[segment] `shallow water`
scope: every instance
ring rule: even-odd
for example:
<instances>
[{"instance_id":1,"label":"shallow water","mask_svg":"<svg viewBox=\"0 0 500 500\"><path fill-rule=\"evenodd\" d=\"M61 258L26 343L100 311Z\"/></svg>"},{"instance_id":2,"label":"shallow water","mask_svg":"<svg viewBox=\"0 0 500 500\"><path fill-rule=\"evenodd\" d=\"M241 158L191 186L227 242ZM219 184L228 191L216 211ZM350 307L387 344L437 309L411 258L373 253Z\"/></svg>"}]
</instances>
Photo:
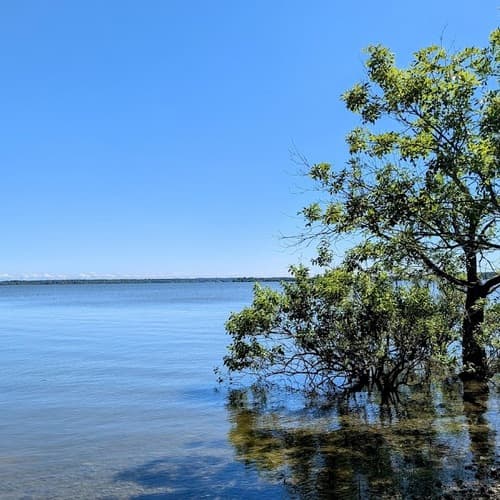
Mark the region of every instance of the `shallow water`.
<instances>
[{"instance_id":1,"label":"shallow water","mask_svg":"<svg viewBox=\"0 0 500 500\"><path fill-rule=\"evenodd\" d=\"M461 385L453 384L406 396L407 403L396 409L382 411L375 401L366 406L363 401L328 408L304 407L303 402L288 394L255 395L218 388L212 369L219 364L229 341L222 327L230 312L239 310L251 301L252 283L198 283L8 286L0 287L0 348L3 354L0 369L0 498L289 498L335 497L339 498L428 497L463 483L493 482L499 465L499 392L492 386L489 396L464 402Z\"/></svg>"}]
</instances>

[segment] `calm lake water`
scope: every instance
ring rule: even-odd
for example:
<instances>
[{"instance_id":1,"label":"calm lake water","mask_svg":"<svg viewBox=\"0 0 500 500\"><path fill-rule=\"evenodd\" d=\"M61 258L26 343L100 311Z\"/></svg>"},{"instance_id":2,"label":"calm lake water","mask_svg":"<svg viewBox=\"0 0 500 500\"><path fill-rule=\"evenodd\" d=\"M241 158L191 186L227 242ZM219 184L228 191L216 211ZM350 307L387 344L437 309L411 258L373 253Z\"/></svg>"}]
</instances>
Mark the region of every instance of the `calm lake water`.
<instances>
[{"instance_id":1,"label":"calm lake water","mask_svg":"<svg viewBox=\"0 0 500 500\"><path fill-rule=\"evenodd\" d=\"M0 287L0 346L2 354L0 369L0 498L141 498L430 498L447 488L476 483L491 485L498 481L499 455L499 392L492 384L489 395L464 399L461 386L450 384L406 395L406 403L397 409L383 409L362 399L327 408L313 406L287 394L232 392L218 386L212 369L220 363L229 340L223 329L229 313L251 303L252 283L208 282L204 283L8 286Z\"/></svg>"}]
</instances>

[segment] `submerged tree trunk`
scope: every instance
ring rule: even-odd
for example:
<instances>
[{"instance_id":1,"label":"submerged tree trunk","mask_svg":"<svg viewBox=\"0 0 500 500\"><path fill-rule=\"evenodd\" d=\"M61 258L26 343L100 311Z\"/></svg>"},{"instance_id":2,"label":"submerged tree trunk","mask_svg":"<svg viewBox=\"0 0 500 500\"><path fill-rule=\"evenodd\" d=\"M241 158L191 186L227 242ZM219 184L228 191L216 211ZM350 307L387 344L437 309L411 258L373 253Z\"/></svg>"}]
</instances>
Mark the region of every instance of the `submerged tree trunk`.
<instances>
[{"instance_id":1,"label":"submerged tree trunk","mask_svg":"<svg viewBox=\"0 0 500 500\"><path fill-rule=\"evenodd\" d=\"M481 329L484 318L484 293L479 285L468 289L467 291L465 307L465 315L463 323L462 340L462 357L464 370L463 377L481 380L487 378L487 368L485 347L480 342Z\"/></svg>"},{"instance_id":2,"label":"submerged tree trunk","mask_svg":"<svg viewBox=\"0 0 500 500\"><path fill-rule=\"evenodd\" d=\"M470 379L485 380L488 376L488 372L485 349L481 342L481 333L484 320L485 299L488 291L484 285L480 282L478 272L477 257L475 251L470 251L466 253L466 260L467 280L470 284L466 291L465 312L462 329L462 354L463 366L462 379Z\"/></svg>"}]
</instances>

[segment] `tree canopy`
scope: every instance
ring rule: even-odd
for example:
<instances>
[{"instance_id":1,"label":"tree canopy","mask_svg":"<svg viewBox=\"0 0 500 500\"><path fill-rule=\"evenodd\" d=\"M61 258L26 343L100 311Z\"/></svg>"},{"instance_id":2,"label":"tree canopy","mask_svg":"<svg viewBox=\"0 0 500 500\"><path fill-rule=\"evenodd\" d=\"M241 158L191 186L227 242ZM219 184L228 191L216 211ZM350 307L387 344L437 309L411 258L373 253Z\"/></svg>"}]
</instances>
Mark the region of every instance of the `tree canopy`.
<instances>
[{"instance_id":1,"label":"tree canopy","mask_svg":"<svg viewBox=\"0 0 500 500\"><path fill-rule=\"evenodd\" d=\"M319 359L322 370L351 375L323 361L332 357L359 363L365 355L371 370L376 370L371 354L383 352L378 335L387 339L387 352L396 353L394 364L402 356L408 366L408 350L399 348L398 331L410 344L414 342L423 350L410 350L414 360L432 357L438 345L446 350L455 322L455 307L461 304L462 375L485 380L492 372L484 337L487 331L498 335L498 326L485 328L485 312L489 296L500 286L500 273L498 268L500 207L500 96L498 88L500 73L500 28L490 34L489 46L482 48L467 48L450 54L440 45L418 50L407 68L399 68L391 51L380 45L367 48L367 81L357 84L342 96L348 110L360 115L360 124L346 137L350 155L341 169L324 162L311 165L309 173L323 194L323 199L304 208L306 231L303 238L319 238L317 264L326 268L323 276L308 279L301 270L295 270L296 284L285 286L283 294L257 291L253 308L232 317L227 324L234 341L225 364L232 370L241 369L247 362L287 362L291 355L275 344L270 348L268 337L263 348L256 338L276 331L288 333L295 348L305 348L310 374ZM347 253L341 268L332 270L334 244L343 236L356 242ZM238 351L242 338L251 351ZM306 291L303 302L299 301L301 289ZM444 299L448 300L446 311L441 307ZM382 371L386 374L392 370L386 366Z\"/></svg>"},{"instance_id":2,"label":"tree canopy","mask_svg":"<svg viewBox=\"0 0 500 500\"><path fill-rule=\"evenodd\" d=\"M346 166L338 171L325 163L313 165L309 173L330 197L325 205L313 204L304 210L308 225L322 236L320 262L327 262L329 245L333 237L356 232L363 241L350 253L351 262L381 261L392 266L396 263L408 270L426 271L464 291L466 295L463 331L463 359L466 370L485 375L485 351L477 339L484 317L483 300L500 285L500 272L489 258L500 250L499 228L500 210L500 95L497 87L500 74L500 29L492 32L488 48L468 48L450 55L443 47L433 46L417 51L408 69L396 67L394 55L384 46L368 47L367 82L357 84L342 96L347 108L361 117L361 124L347 136L350 156Z\"/></svg>"},{"instance_id":3,"label":"tree canopy","mask_svg":"<svg viewBox=\"0 0 500 500\"><path fill-rule=\"evenodd\" d=\"M343 267L330 270L313 278L304 267L296 267L291 270L296 281L284 283L282 292L256 285L253 304L239 313L233 314L227 323L227 329L234 339L224 363L232 371L252 370L262 380L279 379L289 386L298 386L314 393L342 392L375 387L386 397L411 379L416 369L420 369L431 359L436 360L445 356L447 348L454 339L460 314L452 289L438 290L429 286L425 280L415 281L411 284L394 281L393 276L383 272L366 272Z\"/></svg>"}]
</instances>

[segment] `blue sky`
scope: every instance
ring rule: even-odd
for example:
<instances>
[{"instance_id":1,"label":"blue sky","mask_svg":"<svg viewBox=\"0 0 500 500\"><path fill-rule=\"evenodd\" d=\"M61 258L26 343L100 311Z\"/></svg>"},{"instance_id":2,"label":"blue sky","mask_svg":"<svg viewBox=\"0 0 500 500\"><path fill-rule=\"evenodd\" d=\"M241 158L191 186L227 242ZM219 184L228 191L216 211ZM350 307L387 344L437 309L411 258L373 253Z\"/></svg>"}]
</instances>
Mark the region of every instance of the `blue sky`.
<instances>
[{"instance_id":1,"label":"blue sky","mask_svg":"<svg viewBox=\"0 0 500 500\"><path fill-rule=\"evenodd\" d=\"M339 95L363 77L363 47L379 42L390 47L404 65L416 49L443 40L448 47L485 46L489 32L500 23L499 1L360 1L356 2L272 0L94 1L0 1L0 125L1 211L0 280L12 277L147 276L186 276L285 275L289 264L310 259L312 248L291 248L279 235L299 234L302 221L296 214L313 194L289 152L295 147L312 162L329 161L340 165L345 159L344 135L356 123L340 102Z\"/></svg>"}]
</instances>

